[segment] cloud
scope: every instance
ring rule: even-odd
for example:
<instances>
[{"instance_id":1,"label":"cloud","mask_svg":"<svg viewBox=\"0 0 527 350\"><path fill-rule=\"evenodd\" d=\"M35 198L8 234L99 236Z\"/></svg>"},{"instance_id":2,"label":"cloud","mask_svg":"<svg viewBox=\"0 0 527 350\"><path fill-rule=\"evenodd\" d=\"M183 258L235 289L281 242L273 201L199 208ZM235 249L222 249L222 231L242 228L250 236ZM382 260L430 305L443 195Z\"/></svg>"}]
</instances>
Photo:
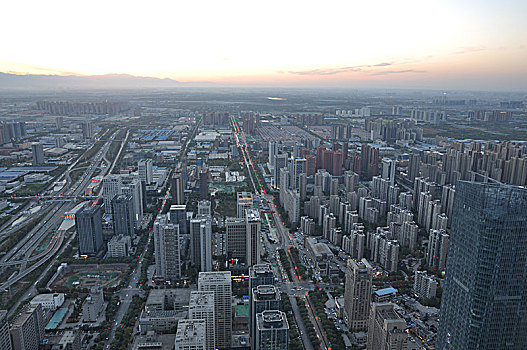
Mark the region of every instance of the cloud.
<instances>
[{"instance_id":1,"label":"cloud","mask_svg":"<svg viewBox=\"0 0 527 350\"><path fill-rule=\"evenodd\" d=\"M375 76L385 75L394 74L415 73L425 73L428 71L424 70L418 70L412 69L409 69L405 70L392 70L384 71L373 73L370 75Z\"/></svg>"},{"instance_id":2,"label":"cloud","mask_svg":"<svg viewBox=\"0 0 527 350\"><path fill-rule=\"evenodd\" d=\"M457 54L462 54L481 51L487 50L487 47L483 46L465 46L467 47L463 47L459 50L453 53Z\"/></svg>"},{"instance_id":3,"label":"cloud","mask_svg":"<svg viewBox=\"0 0 527 350\"><path fill-rule=\"evenodd\" d=\"M335 75L343 73L358 72L362 71L366 68L390 66L394 64L393 62L383 62L377 64L369 65L365 65L349 66L332 68L318 69L309 70L303 71L286 71L288 72L281 71L277 71L277 73L287 73L295 75L312 76L320 76Z\"/></svg>"}]
</instances>

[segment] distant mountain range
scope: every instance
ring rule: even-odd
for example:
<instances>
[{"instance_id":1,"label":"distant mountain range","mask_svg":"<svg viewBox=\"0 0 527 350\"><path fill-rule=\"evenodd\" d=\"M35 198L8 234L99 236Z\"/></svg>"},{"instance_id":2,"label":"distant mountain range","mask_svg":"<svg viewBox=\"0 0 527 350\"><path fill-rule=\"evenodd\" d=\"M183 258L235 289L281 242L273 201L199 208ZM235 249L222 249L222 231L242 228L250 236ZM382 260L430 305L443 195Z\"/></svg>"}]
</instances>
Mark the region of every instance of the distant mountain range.
<instances>
[{"instance_id":1,"label":"distant mountain range","mask_svg":"<svg viewBox=\"0 0 527 350\"><path fill-rule=\"evenodd\" d=\"M163 79L150 77L141 77L124 74L114 74L91 76L65 75L48 75L18 74L4 73L0 72L0 90L39 90L43 89L47 90L82 89L126 89L149 88L165 88L181 86L186 84L167 78Z\"/></svg>"}]
</instances>

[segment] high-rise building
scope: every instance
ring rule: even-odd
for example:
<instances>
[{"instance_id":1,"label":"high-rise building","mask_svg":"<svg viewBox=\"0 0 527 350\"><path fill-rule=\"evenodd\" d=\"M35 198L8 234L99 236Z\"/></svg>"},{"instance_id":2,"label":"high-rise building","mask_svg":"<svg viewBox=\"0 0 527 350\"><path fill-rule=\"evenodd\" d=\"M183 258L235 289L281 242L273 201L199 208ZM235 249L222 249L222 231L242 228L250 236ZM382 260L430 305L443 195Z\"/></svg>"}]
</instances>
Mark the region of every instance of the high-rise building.
<instances>
[{"instance_id":1,"label":"high-rise building","mask_svg":"<svg viewBox=\"0 0 527 350\"><path fill-rule=\"evenodd\" d=\"M269 310L280 310L280 295L279 291L275 286L271 285L259 285L258 287L254 288L250 291L251 295L251 300L249 305L249 309L250 336L252 349L257 350L256 343L256 315L264 311Z\"/></svg>"},{"instance_id":2,"label":"high-rise building","mask_svg":"<svg viewBox=\"0 0 527 350\"><path fill-rule=\"evenodd\" d=\"M208 198L209 192L209 187L208 183L209 179L209 173L208 169L205 168L200 171L199 176L199 183L200 199L204 200Z\"/></svg>"},{"instance_id":3,"label":"high-rise building","mask_svg":"<svg viewBox=\"0 0 527 350\"><path fill-rule=\"evenodd\" d=\"M142 220L143 216L143 210L144 206L143 205L144 202L143 197L143 182L136 178L134 178L128 183L122 187L122 194L128 196L132 196L133 212L134 226L139 229L139 225Z\"/></svg>"},{"instance_id":4,"label":"high-rise building","mask_svg":"<svg viewBox=\"0 0 527 350\"><path fill-rule=\"evenodd\" d=\"M247 254L246 258L247 266L255 265L260 263L261 247L261 241L260 237L261 225L260 214L257 209L247 209L245 218L246 224Z\"/></svg>"},{"instance_id":5,"label":"high-rise building","mask_svg":"<svg viewBox=\"0 0 527 350\"><path fill-rule=\"evenodd\" d=\"M240 218L245 218L246 214L246 209L250 209L253 208L253 196L251 192L237 192L237 217Z\"/></svg>"},{"instance_id":6,"label":"high-rise building","mask_svg":"<svg viewBox=\"0 0 527 350\"><path fill-rule=\"evenodd\" d=\"M9 330L9 325L7 319L7 313L9 313L5 310L0 310L0 350L11 350L12 348L11 340Z\"/></svg>"},{"instance_id":7,"label":"high-rise building","mask_svg":"<svg viewBox=\"0 0 527 350\"><path fill-rule=\"evenodd\" d=\"M260 285L273 285L275 280L274 274L269 264L260 264L249 267L249 292ZM249 294L251 298L251 293L249 293Z\"/></svg>"},{"instance_id":8,"label":"high-rise building","mask_svg":"<svg viewBox=\"0 0 527 350\"><path fill-rule=\"evenodd\" d=\"M190 220L190 254L192 263L200 269L198 270L204 272L207 271L212 271L212 230L211 217L208 215L198 215L197 217Z\"/></svg>"},{"instance_id":9,"label":"high-rise building","mask_svg":"<svg viewBox=\"0 0 527 350\"><path fill-rule=\"evenodd\" d=\"M185 205L184 182L183 172L179 170L174 173L174 174L172 178L172 189L171 187L172 203L174 204L181 205Z\"/></svg>"},{"instance_id":10,"label":"high-rise building","mask_svg":"<svg viewBox=\"0 0 527 350\"><path fill-rule=\"evenodd\" d=\"M32 164L35 165L41 165L45 163L45 161L43 149L43 145L40 143L34 143L31 145L32 149Z\"/></svg>"},{"instance_id":11,"label":"high-rise building","mask_svg":"<svg viewBox=\"0 0 527 350\"><path fill-rule=\"evenodd\" d=\"M348 259L345 283L344 306L344 318L348 327L352 330L364 330L367 328L372 290L372 267L366 259L359 261Z\"/></svg>"},{"instance_id":12,"label":"high-rise building","mask_svg":"<svg viewBox=\"0 0 527 350\"><path fill-rule=\"evenodd\" d=\"M155 276L173 282L177 280L181 277L181 263L179 237L179 225L170 223L168 219L167 215L160 214L156 219L154 223L154 250L156 267Z\"/></svg>"},{"instance_id":13,"label":"high-rise building","mask_svg":"<svg viewBox=\"0 0 527 350\"><path fill-rule=\"evenodd\" d=\"M408 335L406 331L406 322L394 309L395 304L389 303L373 303L372 306L369 318L367 345L367 350L408 350Z\"/></svg>"},{"instance_id":14,"label":"high-rise building","mask_svg":"<svg viewBox=\"0 0 527 350\"><path fill-rule=\"evenodd\" d=\"M131 237L127 235L121 235L114 235L107 244L108 248L108 257L112 257L117 258L126 257L129 255L131 248Z\"/></svg>"},{"instance_id":15,"label":"high-rise building","mask_svg":"<svg viewBox=\"0 0 527 350\"><path fill-rule=\"evenodd\" d=\"M102 220L101 211L101 207L98 205L92 205L83 208L76 213L75 219L79 250L79 255L84 255L93 256L97 255L103 246Z\"/></svg>"},{"instance_id":16,"label":"high-rise building","mask_svg":"<svg viewBox=\"0 0 527 350\"><path fill-rule=\"evenodd\" d=\"M216 327L215 331L216 340L215 338L216 347L222 349L222 348L227 349L231 347L232 327L232 296L231 275L231 271L220 271L216 272L200 272L198 279L198 291L210 291L214 292L215 318L215 323Z\"/></svg>"},{"instance_id":17,"label":"high-rise building","mask_svg":"<svg viewBox=\"0 0 527 350\"><path fill-rule=\"evenodd\" d=\"M445 269L446 265L448 248L449 244L449 235L443 230L430 230L428 247L426 261L428 266L441 270Z\"/></svg>"},{"instance_id":18,"label":"high-rise building","mask_svg":"<svg viewBox=\"0 0 527 350\"><path fill-rule=\"evenodd\" d=\"M287 153L285 153L281 154L275 155L274 167L273 178L273 184L275 188L279 188L281 187L281 183L280 170L283 168L287 168L288 157Z\"/></svg>"},{"instance_id":19,"label":"high-rise building","mask_svg":"<svg viewBox=\"0 0 527 350\"><path fill-rule=\"evenodd\" d=\"M437 282L434 277L430 276L424 271L417 271L416 269L414 277L414 284L413 289L415 293L422 299L426 299L435 298L437 289Z\"/></svg>"},{"instance_id":20,"label":"high-rise building","mask_svg":"<svg viewBox=\"0 0 527 350\"><path fill-rule=\"evenodd\" d=\"M457 181L455 194L445 279L440 312L440 320L436 346L437 350L458 349L507 349L514 350L527 349L527 278L527 189L510 185Z\"/></svg>"},{"instance_id":21,"label":"high-rise building","mask_svg":"<svg viewBox=\"0 0 527 350\"><path fill-rule=\"evenodd\" d=\"M299 187L300 175L302 174L306 174L306 167L307 169L306 159L302 158L294 158L294 159L291 163L293 168L291 172L292 176L291 185L292 189L298 189Z\"/></svg>"},{"instance_id":22,"label":"high-rise building","mask_svg":"<svg viewBox=\"0 0 527 350\"><path fill-rule=\"evenodd\" d=\"M212 216L211 206L211 202L207 200L200 200L198 203L197 207L198 215L208 215Z\"/></svg>"},{"instance_id":23,"label":"high-rise building","mask_svg":"<svg viewBox=\"0 0 527 350\"><path fill-rule=\"evenodd\" d=\"M40 343L44 337L44 329L45 325L43 316L43 312L40 303L36 305L32 305L24 308L20 314L12 321L10 331L13 350L38 350Z\"/></svg>"},{"instance_id":24,"label":"high-rise building","mask_svg":"<svg viewBox=\"0 0 527 350\"><path fill-rule=\"evenodd\" d=\"M276 141L274 141L270 140L269 142L268 140L268 163L270 167L274 167L275 165L275 156L278 155L278 145Z\"/></svg>"},{"instance_id":25,"label":"high-rise building","mask_svg":"<svg viewBox=\"0 0 527 350\"><path fill-rule=\"evenodd\" d=\"M387 158L383 158L382 161L382 178L386 180L389 180L390 185L394 185L395 183L396 169L396 160L391 159Z\"/></svg>"},{"instance_id":26,"label":"high-rise building","mask_svg":"<svg viewBox=\"0 0 527 350\"><path fill-rule=\"evenodd\" d=\"M174 204L170 206L169 213L169 219L172 224L176 224L179 225L179 230L180 234L186 234L189 232L187 222L187 217L186 206L185 204L181 205L178 205Z\"/></svg>"},{"instance_id":27,"label":"high-rise building","mask_svg":"<svg viewBox=\"0 0 527 350\"><path fill-rule=\"evenodd\" d=\"M105 213L112 215L112 207L111 202L114 197L122 194L122 180L121 176L113 174L109 174L102 181L102 186L103 192L102 192L104 203Z\"/></svg>"},{"instance_id":28,"label":"high-rise building","mask_svg":"<svg viewBox=\"0 0 527 350\"><path fill-rule=\"evenodd\" d=\"M206 337L206 321L202 319L182 319L178 323L175 341L175 350L207 350Z\"/></svg>"},{"instance_id":29,"label":"high-rise building","mask_svg":"<svg viewBox=\"0 0 527 350\"><path fill-rule=\"evenodd\" d=\"M134 233L134 210L133 205L132 196L118 195L113 198L111 202L112 207L112 211L113 231L114 235L123 235L132 236Z\"/></svg>"},{"instance_id":30,"label":"high-rise building","mask_svg":"<svg viewBox=\"0 0 527 350\"><path fill-rule=\"evenodd\" d=\"M83 122L81 128L82 126L82 134L84 139L89 139L93 138L93 126L92 122L86 121L87 122Z\"/></svg>"},{"instance_id":31,"label":"high-rise building","mask_svg":"<svg viewBox=\"0 0 527 350\"><path fill-rule=\"evenodd\" d=\"M285 313L277 310L271 310L269 311L264 311L256 315L256 337L255 342L256 346L255 349L262 350L288 350L289 340L289 327Z\"/></svg>"},{"instance_id":32,"label":"high-rise building","mask_svg":"<svg viewBox=\"0 0 527 350\"><path fill-rule=\"evenodd\" d=\"M308 154L303 157L306 159L306 175L309 176L314 176L316 172L316 159L315 155L309 154Z\"/></svg>"},{"instance_id":33,"label":"high-rise building","mask_svg":"<svg viewBox=\"0 0 527 350\"><path fill-rule=\"evenodd\" d=\"M359 175L352 171L346 171L344 175L344 183L346 188L346 192L353 192L358 184L359 182Z\"/></svg>"},{"instance_id":34,"label":"high-rise building","mask_svg":"<svg viewBox=\"0 0 527 350\"><path fill-rule=\"evenodd\" d=\"M58 116L56 117L55 118L56 130L59 131L63 128L64 119L63 116Z\"/></svg>"},{"instance_id":35,"label":"high-rise building","mask_svg":"<svg viewBox=\"0 0 527 350\"><path fill-rule=\"evenodd\" d=\"M379 161L379 148L373 147L368 144L363 144L361 147L361 178L364 180L371 180L373 176L377 175L378 171Z\"/></svg>"},{"instance_id":36,"label":"high-rise building","mask_svg":"<svg viewBox=\"0 0 527 350\"><path fill-rule=\"evenodd\" d=\"M206 323L206 350L216 350L215 341L215 311L214 292L194 291L190 293L189 308L189 319L203 319Z\"/></svg>"},{"instance_id":37,"label":"high-rise building","mask_svg":"<svg viewBox=\"0 0 527 350\"><path fill-rule=\"evenodd\" d=\"M343 160L343 155L342 151L338 150L332 152L331 171L330 171L333 176L341 176L342 174Z\"/></svg>"},{"instance_id":38,"label":"high-rise building","mask_svg":"<svg viewBox=\"0 0 527 350\"><path fill-rule=\"evenodd\" d=\"M247 237L246 232L247 226L245 220L246 219L238 218L227 217L225 220L226 236L226 245L227 257L231 259L236 259L240 260L244 262L247 256Z\"/></svg>"},{"instance_id":39,"label":"high-rise building","mask_svg":"<svg viewBox=\"0 0 527 350\"><path fill-rule=\"evenodd\" d=\"M420 158L419 154L415 153L411 153L409 158L408 165L408 179L412 182L414 182L415 178L419 176L420 162Z\"/></svg>"},{"instance_id":40,"label":"high-rise building","mask_svg":"<svg viewBox=\"0 0 527 350\"><path fill-rule=\"evenodd\" d=\"M143 159L138 162L138 171L140 180L146 184L151 184L153 181L153 163L151 159Z\"/></svg>"}]
</instances>

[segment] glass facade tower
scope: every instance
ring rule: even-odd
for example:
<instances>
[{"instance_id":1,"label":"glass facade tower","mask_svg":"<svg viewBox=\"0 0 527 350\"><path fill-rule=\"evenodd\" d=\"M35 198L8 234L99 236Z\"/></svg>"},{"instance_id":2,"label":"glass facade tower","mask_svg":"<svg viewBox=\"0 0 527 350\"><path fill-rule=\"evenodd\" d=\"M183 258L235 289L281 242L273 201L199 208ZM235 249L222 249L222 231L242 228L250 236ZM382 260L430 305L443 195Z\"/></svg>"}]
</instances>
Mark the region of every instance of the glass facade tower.
<instances>
[{"instance_id":1,"label":"glass facade tower","mask_svg":"<svg viewBox=\"0 0 527 350\"><path fill-rule=\"evenodd\" d=\"M527 349L527 189L515 186L458 181L456 185L449 250L447 260L445 285L442 299L439 330L437 340L436 349L441 350L453 349L478 350L504 349L513 350Z\"/></svg>"}]
</instances>

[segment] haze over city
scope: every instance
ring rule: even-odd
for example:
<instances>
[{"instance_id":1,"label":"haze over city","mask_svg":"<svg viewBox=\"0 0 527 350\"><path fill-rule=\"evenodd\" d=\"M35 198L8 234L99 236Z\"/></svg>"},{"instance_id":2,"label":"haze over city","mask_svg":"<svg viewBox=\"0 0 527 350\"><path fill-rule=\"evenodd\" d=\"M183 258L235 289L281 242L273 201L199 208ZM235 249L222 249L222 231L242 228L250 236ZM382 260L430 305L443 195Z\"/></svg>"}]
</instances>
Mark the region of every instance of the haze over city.
<instances>
[{"instance_id":1,"label":"haze over city","mask_svg":"<svg viewBox=\"0 0 527 350\"><path fill-rule=\"evenodd\" d=\"M527 48L527 1L478 0L264 1L38 1L2 2L0 66L0 350L527 350Z\"/></svg>"},{"instance_id":2,"label":"haze over city","mask_svg":"<svg viewBox=\"0 0 527 350\"><path fill-rule=\"evenodd\" d=\"M0 71L5 73L59 75L90 75L123 74L145 77L168 78L185 83L212 83L219 85L320 87L456 89L518 91L527 91L527 24L523 18L527 10L526 1L454 1L334 1L323 3L316 1L160 1L150 4L140 1L92 1L88 4L68 1L5 1L0 8L5 15L0 25L2 33L2 51L0 55Z\"/></svg>"}]
</instances>

